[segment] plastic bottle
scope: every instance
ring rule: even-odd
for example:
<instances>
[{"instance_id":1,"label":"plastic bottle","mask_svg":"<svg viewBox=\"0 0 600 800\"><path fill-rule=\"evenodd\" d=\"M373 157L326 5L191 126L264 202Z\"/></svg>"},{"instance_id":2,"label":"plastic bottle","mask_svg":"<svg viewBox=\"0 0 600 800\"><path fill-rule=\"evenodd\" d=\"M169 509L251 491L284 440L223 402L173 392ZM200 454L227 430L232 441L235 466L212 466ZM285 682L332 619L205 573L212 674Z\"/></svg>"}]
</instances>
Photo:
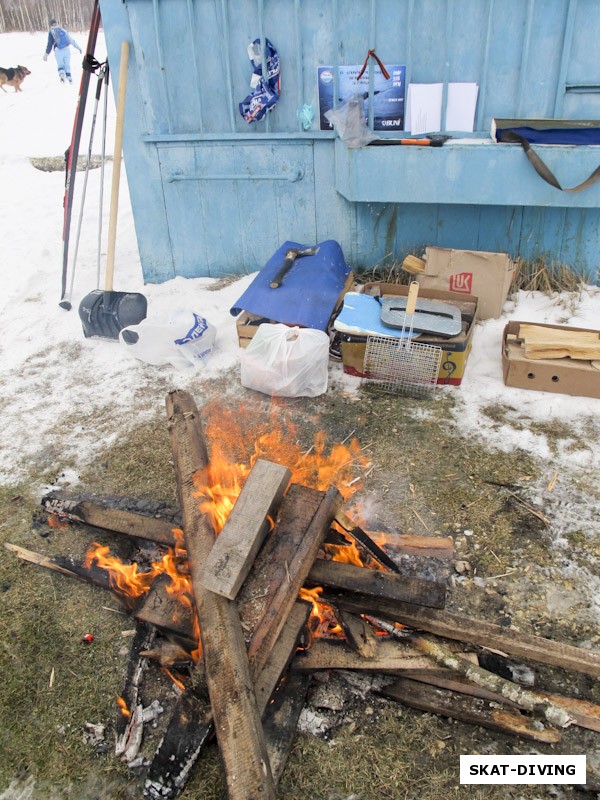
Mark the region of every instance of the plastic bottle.
<instances>
[{"instance_id":1,"label":"plastic bottle","mask_svg":"<svg viewBox=\"0 0 600 800\"><path fill-rule=\"evenodd\" d=\"M217 330L204 317L189 309L177 309L166 318L147 318L138 324L124 328L120 331L119 340L122 346L132 355L146 363L156 366L170 364L178 370L195 370L202 366L211 353Z\"/></svg>"}]
</instances>

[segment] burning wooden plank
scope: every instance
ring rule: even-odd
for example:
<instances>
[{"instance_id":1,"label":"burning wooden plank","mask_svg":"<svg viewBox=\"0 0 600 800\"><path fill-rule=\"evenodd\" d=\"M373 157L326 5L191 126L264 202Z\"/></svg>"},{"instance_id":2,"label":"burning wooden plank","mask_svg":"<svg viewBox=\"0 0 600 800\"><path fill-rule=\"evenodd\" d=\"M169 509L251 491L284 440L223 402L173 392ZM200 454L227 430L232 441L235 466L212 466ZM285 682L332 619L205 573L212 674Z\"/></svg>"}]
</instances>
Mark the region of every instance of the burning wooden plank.
<instances>
[{"instance_id":1,"label":"burning wooden plank","mask_svg":"<svg viewBox=\"0 0 600 800\"><path fill-rule=\"evenodd\" d=\"M354 594L327 591L322 594L322 600L336 607L357 613L368 613L449 639L498 650L517 657L567 669L600 678L600 652L576 647L533 635L521 633L481 620L469 618L442 610Z\"/></svg>"},{"instance_id":2,"label":"burning wooden plank","mask_svg":"<svg viewBox=\"0 0 600 800\"><path fill-rule=\"evenodd\" d=\"M248 630L254 630L252 637L248 636L248 654L253 670L260 671L279 634L287 615L294 604L324 540L340 502L341 498L337 490L331 488L325 493L303 486L293 484L284 498L276 527L268 538L254 563L249 576L238 596L238 600L242 621Z\"/></svg>"},{"instance_id":3,"label":"burning wooden plank","mask_svg":"<svg viewBox=\"0 0 600 800\"><path fill-rule=\"evenodd\" d=\"M86 495L58 490L54 490L42 498L41 505L50 514L67 521L85 524L102 529L171 546L175 545L175 537L173 531L180 527L180 521L177 514L171 514L172 519L165 519L147 514L110 506L109 502L124 502L126 498L107 498L103 504L91 499ZM453 540L449 537L421 536L392 532L373 531L367 533L342 512L337 512L335 521L353 538L358 542L367 536L369 547L376 546L380 552L384 543L392 548L396 553L444 559L451 559L454 554ZM384 565L391 569L390 561L396 566L384 551L386 558ZM358 536L353 536L353 532L357 532Z\"/></svg>"},{"instance_id":4,"label":"burning wooden plank","mask_svg":"<svg viewBox=\"0 0 600 800\"><path fill-rule=\"evenodd\" d=\"M366 550L370 557L375 559L381 566L393 572L398 572L399 570L396 564L372 539L366 532L351 520L340 510L336 515L336 521L343 529L350 536L363 548Z\"/></svg>"},{"instance_id":5,"label":"burning wooden plank","mask_svg":"<svg viewBox=\"0 0 600 800\"><path fill-rule=\"evenodd\" d=\"M175 545L176 541L173 529L180 527L171 521L98 503L81 496L60 491L53 491L42 498L42 507L50 514L57 516L58 518L144 539L169 546ZM115 502L124 500L124 498L112 498Z\"/></svg>"},{"instance_id":6,"label":"burning wooden plank","mask_svg":"<svg viewBox=\"0 0 600 800\"><path fill-rule=\"evenodd\" d=\"M377 653L378 644L377 637L371 626L361 617L342 610L340 611L336 609L335 614L342 628L346 640L350 646L354 650L364 659L373 659Z\"/></svg>"},{"instance_id":7,"label":"burning wooden plank","mask_svg":"<svg viewBox=\"0 0 600 800\"><path fill-rule=\"evenodd\" d=\"M144 787L144 798L151 800L164 800L175 797L184 787L201 749L214 735L213 716L204 673L201 669L194 669L186 687L175 706L164 735L149 766Z\"/></svg>"},{"instance_id":8,"label":"burning wooden plank","mask_svg":"<svg viewBox=\"0 0 600 800\"><path fill-rule=\"evenodd\" d=\"M496 704L486 700L456 695L449 691L424 685L406 678L403 678L380 690L380 694L391 699L397 700L412 708L456 719L461 721L540 742L553 743L560 741L560 732L550 726L540 729L539 724L516 712L500 707Z\"/></svg>"},{"instance_id":9,"label":"burning wooden plank","mask_svg":"<svg viewBox=\"0 0 600 800\"><path fill-rule=\"evenodd\" d=\"M276 692L264 718L264 725L273 777L276 784L279 782L296 735L298 722L305 705L310 678L310 674L290 671L281 685Z\"/></svg>"},{"instance_id":10,"label":"burning wooden plank","mask_svg":"<svg viewBox=\"0 0 600 800\"><path fill-rule=\"evenodd\" d=\"M306 581L313 586L326 586L333 589L346 591L366 597L384 598L389 602L403 602L438 608L444 608L446 588L444 584L425 579L368 569L356 565L318 559L314 563Z\"/></svg>"},{"instance_id":11,"label":"burning wooden plank","mask_svg":"<svg viewBox=\"0 0 600 800\"><path fill-rule=\"evenodd\" d=\"M111 583L109 573L93 564L87 566L73 558L60 556L46 556L10 543L4 543L5 548L16 555L20 559L44 568L85 582L106 590L111 590L115 587ZM131 610L131 599L116 592L114 597L125 606Z\"/></svg>"},{"instance_id":12,"label":"burning wooden plank","mask_svg":"<svg viewBox=\"0 0 600 800\"><path fill-rule=\"evenodd\" d=\"M311 612L311 605L303 601L296 601L289 614L285 625L256 680L255 690L259 712L264 714L277 685L292 659L305 634L307 622Z\"/></svg>"},{"instance_id":13,"label":"burning wooden plank","mask_svg":"<svg viewBox=\"0 0 600 800\"><path fill-rule=\"evenodd\" d=\"M194 627L194 614L190 597L188 602L182 602L187 598L183 598L168 590L173 583L168 575L162 574L155 578L149 590L133 613L134 617L139 621L152 625L164 633L173 636L192 650L197 648L198 642Z\"/></svg>"},{"instance_id":14,"label":"burning wooden plank","mask_svg":"<svg viewBox=\"0 0 600 800\"><path fill-rule=\"evenodd\" d=\"M167 395L166 406L186 548L188 553L194 596L201 634L206 677L217 737L224 765L230 800L259 797L276 799L263 730L258 710L246 652L244 636L237 607L234 602L205 589L200 579L202 570L214 543L214 530L208 518L199 508L197 479L199 472L208 466L208 456L195 403L189 394L181 391L173 391Z\"/></svg>"},{"instance_id":15,"label":"burning wooden plank","mask_svg":"<svg viewBox=\"0 0 600 800\"><path fill-rule=\"evenodd\" d=\"M449 559L453 557L454 551L453 540L449 537L441 537L408 535L391 532L367 532L355 523L344 513L340 511L336 516L336 521L341 528L359 543L367 549L375 559L392 571L398 571L397 565L382 548L382 543L389 544L397 553L427 556L442 559Z\"/></svg>"},{"instance_id":16,"label":"burning wooden plank","mask_svg":"<svg viewBox=\"0 0 600 800\"><path fill-rule=\"evenodd\" d=\"M207 559L199 578L205 588L230 599L234 599L247 576L269 529L276 514L291 477L291 471L280 465L258 459L255 463Z\"/></svg>"},{"instance_id":17,"label":"burning wooden plank","mask_svg":"<svg viewBox=\"0 0 600 800\"><path fill-rule=\"evenodd\" d=\"M210 741L214 733L213 716L205 681L201 670L196 669L178 701L163 738L149 767L143 796L151 800L163 800L174 797L184 788L190 773L204 745ZM264 713L273 692L295 649L306 623L311 607L306 603L296 602L290 613L286 624L261 673L257 678L255 688L257 706L260 714ZM265 734L267 749L270 758L272 749L276 757L276 766L282 756L280 739L273 743L270 734ZM277 773L273 776L275 781L280 777Z\"/></svg>"},{"instance_id":18,"label":"burning wooden plank","mask_svg":"<svg viewBox=\"0 0 600 800\"><path fill-rule=\"evenodd\" d=\"M143 731L143 708L138 702L138 695L143 673L148 663L142 652L153 645L157 631L153 627L138 622L136 629L136 633L132 644L126 677L123 691L119 699L120 713L117 718L115 754L130 763L137 755L141 744Z\"/></svg>"}]
</instances>

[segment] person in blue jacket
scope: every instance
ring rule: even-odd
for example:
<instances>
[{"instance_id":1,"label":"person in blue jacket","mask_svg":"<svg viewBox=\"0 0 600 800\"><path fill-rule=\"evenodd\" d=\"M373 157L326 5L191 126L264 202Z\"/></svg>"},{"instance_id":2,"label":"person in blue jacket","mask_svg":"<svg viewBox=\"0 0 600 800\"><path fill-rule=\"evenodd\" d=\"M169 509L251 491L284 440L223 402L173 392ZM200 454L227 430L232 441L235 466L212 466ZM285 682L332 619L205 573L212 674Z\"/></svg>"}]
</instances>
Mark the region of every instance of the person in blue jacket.
<instances>
[{"instance_id":1,"label":"person in blue jacket","mask_svg":"<svg viewBox=\"0 0 600 800\"><path fill-rule=\"evenodd\" d=\"M72 83L72 78L70 66L70 46L75 47L82 54L81 48L78 44L63 27L59 26L56 19L51 19L46 50L42 60L46 61L48 56L54 49L58 70L59 79L62 83L66 80Z\"/></svg>"}]
</instances>

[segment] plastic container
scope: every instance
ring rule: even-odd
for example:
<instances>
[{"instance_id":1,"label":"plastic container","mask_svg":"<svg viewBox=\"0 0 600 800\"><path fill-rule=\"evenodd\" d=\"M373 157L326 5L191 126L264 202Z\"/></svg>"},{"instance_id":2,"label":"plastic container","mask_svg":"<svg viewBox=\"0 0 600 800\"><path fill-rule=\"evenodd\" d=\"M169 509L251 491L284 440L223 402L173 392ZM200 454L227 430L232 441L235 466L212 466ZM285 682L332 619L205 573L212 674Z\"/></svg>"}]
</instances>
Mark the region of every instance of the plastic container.
<instances>
[{"instance_id":1,"label":"plastic container","mask_svg":"<svg viewBox=\"0 0 600 800\"><path fill-rule=\"evenodd\" d=\"M164 318L148 317L138 324L123 328L119 335L120 344L133 356L151 365L160 366L169 364L180 370L196 370L202 367L211 353L216 335L216 328L202 316L190 309L177 309Z\"/></svg>"}]
</instances>

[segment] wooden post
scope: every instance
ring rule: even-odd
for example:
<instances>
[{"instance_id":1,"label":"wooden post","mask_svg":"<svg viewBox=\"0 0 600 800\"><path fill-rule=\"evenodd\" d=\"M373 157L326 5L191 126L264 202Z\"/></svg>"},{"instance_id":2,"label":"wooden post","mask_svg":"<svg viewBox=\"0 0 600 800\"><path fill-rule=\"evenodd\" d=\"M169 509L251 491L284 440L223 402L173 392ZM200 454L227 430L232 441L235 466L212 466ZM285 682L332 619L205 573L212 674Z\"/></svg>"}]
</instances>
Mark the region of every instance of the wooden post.
<instances>
[{"instance_id":1,"label":"wooden post","mask_svg":"<svg viewBox=\"0 0 600 800\"><path fill-rule=\"evenodd\" d=\"M215 535L209 520L199 509L195 482L198 472L208 465L208 455L195 402L187 392L173 391L167 395L166 406L186 547L188 554L195 602L200 626L207 683L218 742L223 760L230 800L275 800L275 793L266 746L247 658L243 631L235 602L206 590L200 580L202 568L212 549Z\"/></svg>"}]
</instances>

